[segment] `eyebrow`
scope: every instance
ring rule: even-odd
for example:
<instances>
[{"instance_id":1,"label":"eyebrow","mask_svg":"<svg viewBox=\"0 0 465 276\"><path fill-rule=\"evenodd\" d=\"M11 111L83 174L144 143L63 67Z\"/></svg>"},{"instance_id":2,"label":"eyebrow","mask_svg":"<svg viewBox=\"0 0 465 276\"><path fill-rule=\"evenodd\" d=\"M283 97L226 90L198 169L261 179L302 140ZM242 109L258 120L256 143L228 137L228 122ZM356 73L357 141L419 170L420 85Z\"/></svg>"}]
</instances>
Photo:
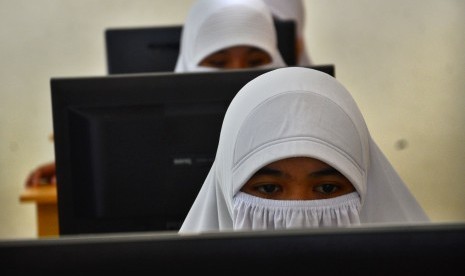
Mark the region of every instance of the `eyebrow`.
<instances>
[{"instance_id":1,"label":"eyebrow","mask_svg":"<svg viewBox=\"0 0 465 276\"><path fill-rule=\"evenodd\" d=\"M226 52L226 50L225 49L221 49L221 50L215 52L212 54L225 54Z\"/></svg>"},{"instance_id":2,"label":"eyebrow","mask_svg":"<svg viewBox=\"0 0 465 276\"><path fill-rule=\"evenodd\" d=\"M317 171L311 172L309 175L309 177L315 178L334 175L337 176L344 176L340 172L332 167L328 167ZM280 170L267 167L264 167L260 169L251 177L261 176L265 175L266 176L285 177L287 175L282 171Z\"/></svg>"},{"instance_id":3,"label":"eyebrow","mask_svg":"<svg viewBox=\"0 0 465 276\"><path fill-rule=\"evenodd\" d=\"M251 48L247 50L247 53L255 53L253 52L263 53L261 52L268 54L269 56L268 52L260 48L254 47L249 47ZM227 50L226 49L223 49L219 50L209 55L226 54L227 52Z\"/></svg>"},{"instance_id":4,"label":"eyebrow","mask_svg":"<svg viewBox=\"0 0 465 276\"><path fill-rule=\"evenodd\" d=\"M251 53L256 52L260 52L267 53L266 51L260 48L256 47L250 47L250 49L248 49L248 52Z\"/></svg>"},{"instance_id":5,"label":"eyebrow","mask_svg":"<svg viewBox=\"0 0 465 276\"><path fill-rule=\"evenodd\" d=\"M339 171L332 167L328 167L321 170L310 173L309 176L312 177L316 178L326 176L334 176L332 175L339 176L344 176Z\"/></svg>"},{"instance_id":6,"label":"eyebrow","mask_svg":"<svg viewBox=\"0 0 465 276\"><path fill-rule=\"evenodd\" d=\"M270 168L268 167L264 167L260 169L251 177L266 175L269 176L283 177L285 174L285 173L279 170Z\"/></svg>"},{"instance_id":7,"label":"eyebrow","mask_svg":"<svg viewBox=\"0 0 465 276\"><path fill-rule=\"evenodd\" d=\"M217 55L222 55L226 54L226 50L224 49L220 49L222 50L219 50L208 55L203 59L205 59L212 56Z\"/></svg>"}]
</instances>

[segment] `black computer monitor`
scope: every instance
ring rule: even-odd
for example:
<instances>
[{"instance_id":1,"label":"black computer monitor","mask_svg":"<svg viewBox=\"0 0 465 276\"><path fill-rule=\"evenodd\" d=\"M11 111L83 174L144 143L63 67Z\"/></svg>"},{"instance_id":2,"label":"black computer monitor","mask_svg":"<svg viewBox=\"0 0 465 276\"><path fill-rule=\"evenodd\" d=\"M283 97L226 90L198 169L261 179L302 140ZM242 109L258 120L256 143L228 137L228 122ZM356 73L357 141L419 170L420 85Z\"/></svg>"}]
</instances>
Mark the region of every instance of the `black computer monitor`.
<instances>
[{"instance_id":1,"label":"black computer monitor","mask_svg":"<svg viewBox=\"0 0 465 276\"><path fill-rule=\"evenodd\" d=\"M97 273L143 275L180 275L188 273L198 275L333 275L462 275L464 271L465 241L465 223L444 224L342 228L245 232L228 232L181 236L175 233L160 233L80 236L27 240L0 241L0 270L5 275L84 275Z\"/></svg>"},{"instance_id":2,"label":"black computer monitor","mask_svg":"<svg viewBox=\"0 0 465 276\"><path fill-rule=\"evenodd\" d=\"M158 73L128 74L88 77L52 78L51 89L56 167L59 226L59 235L90 233L177 230L187 214L212 164L216 152L222 121L229 103L242 86L257 76L269 70L253 69L190 73ZM334 65L314 67L329 74L334 74Z\"/></svg>"},{"instance_id":3,"label":"black computer monitor","mask_svg":"<svg viewBox=\"0 0 465 276\"><path fill-rule=\"evenodd\" d=\"M179 51L182 26L174 25L173 26L118 28L110 28L105 31L105 46L106 52L107 70L109 74L138 73L168 71L174 71ZM283 58L287 65L291 66L296 64L295 43L295 22L290 20L278 20L274 20L277 33L278 43L278 47Z\"/></svg>"}]
</instances>

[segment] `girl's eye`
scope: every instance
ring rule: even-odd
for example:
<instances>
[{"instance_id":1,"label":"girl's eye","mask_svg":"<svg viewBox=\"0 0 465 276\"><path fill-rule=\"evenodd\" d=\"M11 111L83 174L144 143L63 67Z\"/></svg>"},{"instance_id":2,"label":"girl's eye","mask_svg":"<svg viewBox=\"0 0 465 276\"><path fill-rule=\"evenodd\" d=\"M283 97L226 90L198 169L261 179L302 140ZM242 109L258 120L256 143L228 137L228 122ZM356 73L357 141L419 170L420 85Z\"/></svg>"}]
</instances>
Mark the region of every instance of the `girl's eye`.
<instances>
[{"instance_id":1,"label":"girl's eye","mask_svg":"<svg viewBox=\"0 0 465 276\"><path fill-rule=\"evenodd\" d=\"M269 195L272 194L276 193L280 191L280 186L273 184L265 184L263 185L257 186L256 189L258 191L261 193Z\"/></svg>"},{"instance_id":2,"label":"girl's eye","mask_svg":"<svg viewBox=\"0 0 465 276\"><path fill-rule=\"evenodd\" d=\"M247 56L247 63L249 67L254 67L264 65L272 62L271 58L268 54L264 53L258 53Z\"/></svg>"},{"instance_id":3,"label":"girl's eye","mask_svg":"<svg viewBox=\"0 0 465 276\"><path fill-rule=\"evenodd\" d=\"M323 194L331 194L336 192L339 188L337 185L329 184L322 184L315 187L315 191L319 192Z\"/></svg>"},{"instance_id":4,"label":"girl's eye","mask_svg":"<svg viewBox=\"0 0 465 276\"><path fill-rule=\"evenodd\" d=\"M250 67L255 67L267 64L268 62L269 64L269 61L265 59L261 58L254 58L256 59L252 59L248 61L249 68Z\"/></svg>"},{"instance_id":5,"label":"girl's eye","mask_svg":"<svg viewBox=\"0 0 465 276\"><path fill-rule=\"evenodd\" d=\"M212 60L207 63L207 64L212 67L221 68L222 68L226 66L226 62L223 60Z\"/></svg>"}]
</instances>

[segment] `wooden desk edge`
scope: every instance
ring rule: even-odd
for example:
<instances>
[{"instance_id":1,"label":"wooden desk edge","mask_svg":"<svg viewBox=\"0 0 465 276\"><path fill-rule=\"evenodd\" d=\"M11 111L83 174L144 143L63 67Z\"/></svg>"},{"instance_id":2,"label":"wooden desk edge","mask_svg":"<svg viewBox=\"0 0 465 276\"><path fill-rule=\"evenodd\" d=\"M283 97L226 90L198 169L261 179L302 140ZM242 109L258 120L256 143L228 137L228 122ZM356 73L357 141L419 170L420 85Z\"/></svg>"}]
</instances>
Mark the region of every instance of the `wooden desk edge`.
<instances>
[{"instance_id":1,"label":"wooden desk edge","mask_svg":"<svg viewBox=\"0 0 465 276\"><path fill-rule=\"evenodd\" d=\"M56 186L54 185L42 185L44 186L33 187L29 187L24 190L20 195L20 201L23 202L49 203L57 203L57 193Z\"/></svg>"}]
</instances>

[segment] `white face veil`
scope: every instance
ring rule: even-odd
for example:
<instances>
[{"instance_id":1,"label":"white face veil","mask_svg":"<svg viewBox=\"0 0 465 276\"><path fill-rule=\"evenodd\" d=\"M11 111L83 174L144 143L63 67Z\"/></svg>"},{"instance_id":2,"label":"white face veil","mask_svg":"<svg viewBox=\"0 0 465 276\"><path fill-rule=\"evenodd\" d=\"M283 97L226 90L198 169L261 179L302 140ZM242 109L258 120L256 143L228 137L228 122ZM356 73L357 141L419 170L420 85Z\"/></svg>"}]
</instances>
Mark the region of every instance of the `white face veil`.
<instances>
[{"instance_id":1,"label":"white face veil","mask_svg":"<svg viewBox=\"0 0 465 276\"><path fill-rule=\"evenodd\" d=\"M273 15L277 18L281 20L294 20L296 24L296 34L298 38L302 41L302 53L297 61L297 65L302 66L308 66L312 65L312 62L310 56L306 47L304 31L305 21L305 8L302 0L264 0L265 4L267 4L271 11Z\"/></svg>"},{"instance_id":2,"label":"white face veil","mask_svg":"<svg viewBox=\"0 0 465 276\"><path fill-rule=\"evenodd\" d=\"M361 223L394 223L427 222L428 218L409 190L372 139L359 109L349 92L333 77L317 70L297 67L288 67L271 71L252 80L241 89L231 103L224 118L215 161L200 191L181 228L179 233L222 230L234 230L233 198L247 180L259 169L268 164L284 158L304 156L318 159L332 166L348 178L354 186L360 197L361 202L360 219Z\"/></svg>"},{"instance_id":3,"label":"white face veil","mask_svg":"<svg viewBox=\"0 0 465 276\"><path fill-rule=\"evenodd\" d=\"M277 45L277 36L272 17L268 7L261 0L198 0L191 8L182 30L180 51L175 69L175 72L191 72L196 71L219 70L219 69L197 66L205 57L222 49L240 45L245 45L259 48L265 51L273 58L271 63L260 68L284 67L285 65Z\"/></svg>"}]
</instances>

